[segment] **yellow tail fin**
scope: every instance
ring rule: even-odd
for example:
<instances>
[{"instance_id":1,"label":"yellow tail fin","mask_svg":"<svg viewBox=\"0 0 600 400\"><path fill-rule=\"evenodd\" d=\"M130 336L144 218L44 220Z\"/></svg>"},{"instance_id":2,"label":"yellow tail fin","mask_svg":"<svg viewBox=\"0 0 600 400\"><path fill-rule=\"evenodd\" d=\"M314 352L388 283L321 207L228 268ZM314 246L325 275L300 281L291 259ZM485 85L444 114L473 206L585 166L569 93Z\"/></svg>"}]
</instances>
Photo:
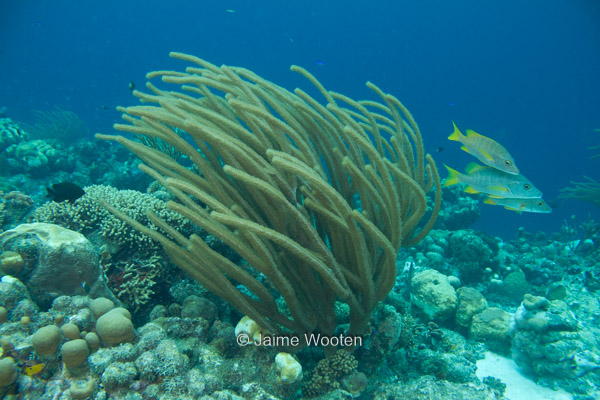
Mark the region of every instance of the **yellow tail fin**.
<instances>
[{"instance_id":1,"label":"yellow tail fin","mask_svg":"<svg viewBox=\"0 0 600 400\"><path fill-rule=\"evenodd\" d=\"M496 205L498 204L492 199L488 197L483 201L485 204Z\"/></svg>"},{"instance_id":2,"label":"yellow tail fin","mask_svg":"<svg viewBox=\"0 0 600 400\"><path fill-rule=\"evenodd\" d=\"M454 131L448 138L449 140L456 141L460 141L462 135L461 133L454 122L451 123L453 123Z\"/></svg>"},{"instance_id":3,"label":"yellow tail fin","mask_svg":"<svg viewBox=\"0 0 600 400\"><path fill-rule=\"evenodd\" d=\"M460 173L444 164L444 167L448 170L449 174L449 175L445 180L443 186L449 186L460 183Z\"/></svg>"}]
</instances>

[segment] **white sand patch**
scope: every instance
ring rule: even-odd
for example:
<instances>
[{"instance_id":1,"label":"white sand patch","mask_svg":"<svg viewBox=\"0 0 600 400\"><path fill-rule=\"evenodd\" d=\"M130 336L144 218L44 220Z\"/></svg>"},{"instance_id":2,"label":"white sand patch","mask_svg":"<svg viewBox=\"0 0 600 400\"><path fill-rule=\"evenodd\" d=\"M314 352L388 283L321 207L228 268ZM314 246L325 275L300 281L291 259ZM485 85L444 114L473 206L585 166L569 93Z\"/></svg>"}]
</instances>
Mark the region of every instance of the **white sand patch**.
<instances>
[{"instance_id":1,"label":"white sand patch","mask_svg":"<svg viewBox=\"0 0 600 400\"><path fill-rule=\"evenodd\" d=\"M572 400L572 395L564 391L555 391L548 388L537 385L535 382L521 374L519 368L513 360L498 355L490 352L485 352L485 359L477 361L477 369L476 374L481 379L487 376L492 376L501 380L506 386L505 397L510 400Z\"/></svg>"}]
</instances>

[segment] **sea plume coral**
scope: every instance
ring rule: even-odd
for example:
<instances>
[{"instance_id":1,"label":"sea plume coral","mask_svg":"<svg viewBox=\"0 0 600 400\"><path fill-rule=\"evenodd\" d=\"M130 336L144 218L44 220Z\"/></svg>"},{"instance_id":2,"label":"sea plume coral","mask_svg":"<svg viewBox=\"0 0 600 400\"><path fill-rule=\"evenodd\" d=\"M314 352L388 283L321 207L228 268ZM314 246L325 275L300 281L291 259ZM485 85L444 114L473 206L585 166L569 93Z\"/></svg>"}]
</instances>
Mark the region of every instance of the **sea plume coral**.
<instances>
[{"instance_id":1,"label":"sea plume coral","mask_svg":"<svg viewBox=\"0 0 600 400\"><path fill-rule=\"evenodd\" d=\"M133 92L145 105L121 108L128 123L115 125L118 130L160 139L172 146L194 164L191 170L161 152L121 136L97 135L102 139L118 141L138 155L145 164L139 167L156 179L177 197L168 206L228 245L248 263L239 266L212 249L199 236L184 237L151 212L149 219L169 234L174 240L152 230L110 207L111 212L160 242L173 261L208 289L272 332L312 332L333 333L336 327L334 305L336 300L348 303L350 310L350 334L364 334L372 309L395 285L396 257L400 246L416 243L430 231L439 209L441 194L438 174L433 160L425 154L419 129L407 109L395 98L370 83L366 84L382 101L355 101L341 94L327 90L308 72L298 67L291 68L312 82L327 102L325 107L299 88L292 93L243 68L214 65L191 55L171 53L172 57L192 63L184 72L162 71L149 73L148 78L160 77L163 82L180 85L179 91L164 91L148 82L152 94ZM428 220L420 224L427 211L427 193L435 187L435 201ZM270 288L276 288L285 304L276 300ZM241 283L247 290L237 290Z\"/></svg>"}]
</instances>

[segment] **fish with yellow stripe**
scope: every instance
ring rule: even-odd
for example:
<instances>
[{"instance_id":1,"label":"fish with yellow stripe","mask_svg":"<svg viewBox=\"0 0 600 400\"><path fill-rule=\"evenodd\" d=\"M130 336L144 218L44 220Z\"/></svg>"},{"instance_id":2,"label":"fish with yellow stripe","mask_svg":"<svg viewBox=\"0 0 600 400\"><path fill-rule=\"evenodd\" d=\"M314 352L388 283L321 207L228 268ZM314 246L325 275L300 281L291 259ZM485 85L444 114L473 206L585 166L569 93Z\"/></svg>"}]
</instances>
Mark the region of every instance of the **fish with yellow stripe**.
<instances>
[{"instance_id":1,"label":"fish with yellow stripe","mask_svg":"<svg viewBox=\"0 0 600 400\"><path fill-rule=\"evenodd\" d=\"M488 166L482 166L476 163L471 163L467 165L465 174L459 172L445 165L449 175L444 182L444 186L448 186L460 183L468 185L464 192L471 193L483 193L492 197L511 198L542 198L542 192L533 185L528 179L521 175L513 175Z\"/></svg>"},{"instance_id":2,"label":"fish with yellow stripe","mask_svg":"<svg viewBox=\"0 0 600 400\"><path fill-rule=\"evenodd\" d=\"M464 136L453 121L454 131L448 138L449 140L458 141L464 146L460 148L478 159L484 164L509 174L518 175L520 171L516 166L513 158L505 148L497 142L492 139L477 133L471 130L467 130Z\"/></svg>"},{"instance_id":3,"label":"fish with yellow stripe","mask_svg":"<svg viewBox=\"0 0 600 400\"><path fill-rule=\"evenodd\" d=\"M546 213L550 213L552 209L545 201L540 198L523 199L515 198L491 198L489 197L484 200L484 203L494 205L498 205L502 206L506 209L518 212Z\"/></svg>"}]
</instances>

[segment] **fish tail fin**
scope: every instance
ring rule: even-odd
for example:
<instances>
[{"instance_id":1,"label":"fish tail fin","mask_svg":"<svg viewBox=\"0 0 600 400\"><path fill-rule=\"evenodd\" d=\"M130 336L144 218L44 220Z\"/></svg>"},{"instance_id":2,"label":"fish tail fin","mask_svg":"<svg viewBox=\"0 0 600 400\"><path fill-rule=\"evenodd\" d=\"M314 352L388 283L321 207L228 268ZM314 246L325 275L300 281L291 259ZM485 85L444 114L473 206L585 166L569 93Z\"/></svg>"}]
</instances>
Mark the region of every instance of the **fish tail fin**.
<instances>
[{"instance_id":1,"label":"fish tail fin","mask_svg":"<svg viewBox=\"0 0 600 400\"><path fill-rule=\"evenodd\" d=\"M48 198L53 197L55 196L55 192L49 187L46 187L47 191L47 195L46 197Z\"/></svg>"},{"instance_id":2,"label":"fish tail fin","mask_svg":"<svg viewBox=\"0 0 600 400\"><path fill-rule=\"evenodd\" d=\"M488 197L482 201L486 204L494 205L498 205L497 204L492 198Z\"/></svg>"},{"instance_id":3,"label":"fish tail fin","mask_svg":"<svg viewBox=\"0 0 600 400\"><path fill-rule=\"evenodd\" d=\"M462 136L463 136L458 128L454 122L452 122L454 129L453 133L448 137L449 140L456 141L460 141Z\"/></svg>"},{"instance_id":4,"label":"fish tail fin","mask_svg":"<svg viewBox=\"0 0 600 400\"><path fill-rule=\"evenodd\" d=\"M444 164L444 167L448 170L449 174L449 175L445 180L443 186L449 186L457 184L460 182L460 173Z\"/></svg>"}]
</instances>

